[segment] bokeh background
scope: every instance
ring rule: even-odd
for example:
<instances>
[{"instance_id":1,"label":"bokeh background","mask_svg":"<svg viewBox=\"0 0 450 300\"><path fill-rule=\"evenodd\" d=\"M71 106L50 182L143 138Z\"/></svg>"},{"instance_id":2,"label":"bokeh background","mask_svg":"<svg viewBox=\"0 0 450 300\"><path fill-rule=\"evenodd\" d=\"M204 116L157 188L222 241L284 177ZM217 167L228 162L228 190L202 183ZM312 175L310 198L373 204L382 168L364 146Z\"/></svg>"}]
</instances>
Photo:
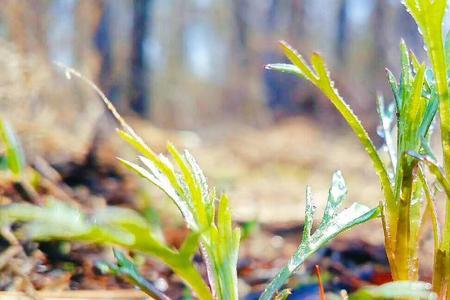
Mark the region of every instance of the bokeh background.
<instances>
[{"instance_id":1,"label":"bokeh background","mask_svg":"<svg viewBox=\"0 0 450 300\"><path fill-rule=\"evenodd\" d=\"M423 58L422 44L413 21L397 0L146 0L2 0L0 10L0 114L14 124L23 142L29 161L44 158L53 164L85 160L88 154L94 153L98 160L113 161L117 154L133 155L114 135L115 124L109 121L102 104L88 86L76 79L68 80L54 61L74 68L96 83L145 138L155 147L162 150L167 139L192 150L212 182L230 194L236 218L240 220L254 219L263 222L292 220L299 221L303 218L304 189L307 183L313 186L319 204L324 203L332 171L341 169L348 182L350 200L376 205L380 198L379 187L370 162L345 124L329 102L308 83L291 75L274 73L264 69L264 64L285 61L276 42L285 39L307 57L313 51L319 51L326 59L338 88L360 117L377 144L376 128L378 123L375 105L376 92L391 98L385 78L385 65L398 74L399 42L403 37L419 58Z\"/></svg>"},{"instance_id":2,"label":"bokeh background","mask_svg":"<svg viewBox=\"0 0 450 300\"><path fill-rule=\"evenodd\" d=\"M286 40L307 58L314 51L320 52L327 62L337 88L361 119L378 148L383 147L377 133L376 93L380 93L390 102L392 98L386 79L385 66L399 75L399 45L402 37L420 60L425 59L421 38L414 22L398 0L0 0L0 118L9 120L20 138L28 164L42 176L31 176L37 187L36 197L25 197L13 182L0 179L0 205L26 201L41 204L47 194L90 211L110 204L132 208L143 215L171 246L178 247L186 236L187 230L175 206L160 192L117 163L117 156L132 160L136 154L115 135L116 124L89 85L75 77L69 78L57 63L71 67L99 86L138 133L157 151L164 152L167 140L192 152L209 180L210 185L229 194L233 216L247 236L240 249L239 270L241 299L251 299L287 260L297 248L303 223L306 184L312 187L318 220L325 203L332 174L336 170L342 170L349 190L347 204L358 201L374 208L382 198L379 184L369 159L356 138L329 101L309 83L292 75L265 70L266 63L286 62L278 46L278 40ZM123 282L94 272L95 263L100 259L112 260L111 248L52 242L37 244L35 254L8 261L10 266L25 268L19 275L0 266L0 290L23 290L23 281L34 289L58 290L123 288ZM292 286L312 288L313 298L296 295L296 299L317 299L314 265L321 264L327 291L354 290L368 284L378 284L391 280L383 245L383 233L378 219L347 233L318 252L293 279ZM181 294L184 288L166 267L152 260L137 257L146 277L153 280L161 277L169 293ZM424 237L421 247L427 258L432 257L432 235ZM10 245L0 239L0 255ZM425 281L431 270L422 268Z\"/></svg>"}]
</instances>

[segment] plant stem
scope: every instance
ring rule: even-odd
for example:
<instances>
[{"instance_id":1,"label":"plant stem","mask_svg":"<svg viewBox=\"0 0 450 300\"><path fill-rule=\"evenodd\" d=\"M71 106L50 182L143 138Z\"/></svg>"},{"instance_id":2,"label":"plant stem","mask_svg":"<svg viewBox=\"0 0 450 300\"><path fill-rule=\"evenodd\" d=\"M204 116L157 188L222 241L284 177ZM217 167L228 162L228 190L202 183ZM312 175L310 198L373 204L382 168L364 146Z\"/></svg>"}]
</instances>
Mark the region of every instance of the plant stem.
<instances>
[{"instance_id":1,"label":"plant stem","mask_svg":"<svg viewBox=\"0 0 450 300\"><path fill-rule=\"evenodd\" d=\"M444 163L444 168L446 175L446 179L450 178L450 101L447 84L447 75L443 72L439 72L437 71L443 69L435 66L434 65L440 63L445 65L445 57L439 57L432 59L433 64L436 74L438 91L440 100L439 104L441 135ZM443 294L443 290L447 289L447 295L450 291L450 287L449 283L450 277L450 243L450 200L447 196L446 207L446 214L442 239L440 250L444 257L442 258L443 262L435 261L434 272L437 279L433 283L439 287L439 291L437 291L442 298ZM439 279L439 283L435 282Z\"/></svg>"},{"instance_id":2,"label":"plant stem","mask_svg":"<svg viewBox=\"0 0 450 300\"><path fill-rule=\"evenodd\" d=\"M394 278L394 280L415 280L417 272L413 266L415 254L410 251L411 247L410 243L412 242L411 237L411 216L410 212L411 208L412 182L413 184L412 169L403 164L403 168L399 201L398 214L398 223L395 253L395 261L398 278Z\"/></svg>"},{"instance_id":3,"label":"plant stem","mask_svg":"<svg viewBox=\"0 0 450 300\"><path fill-rule=\"evenodd\" d=\"M178 266L172 265L174 266L168 264L175 272L192 290L200 300L212 300L211 292L208 286L205 284L203 279L197 270L192 263L190 265L186 265Z\"/></svg>"},{"instance_id":4,"label":"plant stem","mask_svg":"<svg viewBox=\"0 0 450 300\"><path fill-rule=\"evenodd\" d=\"M442 241L439 248L436 252L433 271L433 287L434 291L438 293L441 299L447 289L447 299L449 299L450 287L449 280L450 282L450 216L450 199L447 194L446 210L446 214L444 226L443 231Z\"/></svg>"},{"instance_id":5,"label":"plant stem","mask_svg":"<svg viewBox=\"0 0 450 300\"><path fill-rule=\"evenodd\" d=\"M288 264L281 269L274 278L267 286L258 300L271 300L273 296L287 281L292 274L293 271L292 266L298 266L303 264L304 260L311 255L314 251L314 247L309 247L306 245L300 245L300 246L296 253L289 261ZM303 255L296 255L301 254Z\"/></svg>"},{"instance_id":6,"label":"plant stem","mask_svg":"<svg viewBox=\"0 0 450 300\"><path fill-rule=\"evenodd\" d=\"M395 253L393 249L394 245L395 247L395 242L393 238L391 237L391 233L386 215L385 214L385 209L386 209L383 203L379 204L381 215L381 217L384 234L386 252L391 271L391 274L393 278L397 278L397 266L395 262Z\"/></svg>"},{"instance_id":7,"label":"plant stem","mask_svg":"<svg viewBox=\"0 0 450 300\"><path fill-rule=\"evenodd\" d=\"M433 282L432 280L433 290L436 292L440 295L442 295L445 281L446 256L445 252L444 252L439 249L435 252L434 266L433 275Z\"/></svg>"},{"instance_id":8,"label":"plant stem","mask_svg":"<svg viewBox=\"0 0 450 300\"><path fill-rule=\"evenodd\" d=\"M156 257L169 266L193 291L200 300L213 300L210 288L207 286L199 272L194 266L193 262L189 261L182 257L181 258L179 253L162 246L160 247L153 241L149 243L145 243L139 242L132 247L128 246L127 248L133 249Z\"/></svg>"},{"instance_id":9,"label":"plant stem","mask_svg":"<svg viewBox=\"0 0 450 300\"><path fill-rule=\"evenodd\" d=\"M293 273L289 270L288 266L284 266L276 276L274 280L267 286L261 296L260 296L259 300L271 300L273 295L278 291L289 278L292 274Z\"/></svg>"}]
</instances>

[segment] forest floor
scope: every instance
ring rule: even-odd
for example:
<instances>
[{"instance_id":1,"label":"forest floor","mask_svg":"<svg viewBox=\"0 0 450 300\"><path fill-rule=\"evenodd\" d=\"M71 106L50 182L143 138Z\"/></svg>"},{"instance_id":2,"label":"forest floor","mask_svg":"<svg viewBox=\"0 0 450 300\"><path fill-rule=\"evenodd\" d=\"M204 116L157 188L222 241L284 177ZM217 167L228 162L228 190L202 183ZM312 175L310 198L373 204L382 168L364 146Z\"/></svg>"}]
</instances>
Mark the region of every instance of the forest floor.
<instances>
[{"instance_id":1,"label":"forest floor","mask_svg":"<svg viewBox=\"0 0 450 300\"><path fill-rule=\"evenodd\" d=\"M382 198L377 180L369 160L355 138L348 131L329 131L319 127L312 121L303 117L284 121L265 129L256 129L240 126L228 130L222 135L207 133L196 134L187 132L163 131L150 126L145 122L133 119L132 124L143 138L159 151L163 151L166 140L170 140L180 147L190 148L212 185L229 194L234 217L241 225L256 224L249 238L243 242L239 266L240 288L243 299L254 299L261 288L287 260L299 243L304 215L305 186L312 185L315 204L318 206L317 219L326 200L329 185L333 171L342 170L349 190L348 205L355 200L373 207ZM118 165L115 158L118 154L131 159L135 154L116 138L101 138L101 146L92 148L87 157L85 153L75 153L72 160L52 162L49 153L62 150L50 143L53 148L42 151L43 155L60 174L64 190L83 205L94 206L109 204L141 208L149 205L160 215L168 242L176 246L180 244L186 233L181 221L174 216L177 209L152 188ZM316 255L289 284L296 289L297 299L305 299L306 294L318 295L313 272L315 263L320 262L328 288L337 291L342 288L352 290L369 283L382 283L390 279L382 245L383 239L381 227L374 221L369 225L365 224L350 232ZM103 258L110 259L111 253L109 248L51 243L42 243L37 252L21 262L28 264L27 269L34 287L38 289L93 289L126 287L125 282L106 276L100 276L93 269L95 262ZM144 272L149 279L161 278L171 288L179 286L169 292L177 299L183 290L179 281L164 266L149 260L145 265ZM4 275L0 277L0 289L19 288ZM14 194L14 187L1 188ZM11 197L15 201L22 201L18 195ZM38 165L32 158L31 165ZM30 140L25 134L24 141Z\"/></svg>"}]
</instances>

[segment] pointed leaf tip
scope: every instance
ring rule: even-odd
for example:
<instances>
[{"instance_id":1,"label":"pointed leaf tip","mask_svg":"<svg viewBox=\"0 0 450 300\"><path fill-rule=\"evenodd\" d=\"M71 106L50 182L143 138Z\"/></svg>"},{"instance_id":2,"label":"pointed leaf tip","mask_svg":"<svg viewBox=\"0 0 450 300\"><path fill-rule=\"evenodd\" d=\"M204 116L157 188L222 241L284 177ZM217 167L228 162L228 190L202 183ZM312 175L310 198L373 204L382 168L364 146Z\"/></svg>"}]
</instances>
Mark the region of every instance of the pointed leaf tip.
<instances>
[{"instance_id":1,"label":"pointed leaf tip","mask_svg":"<svg viewBox=\"0 0 450 300\"><path fill-rule=\"evenodd\" d=\"M332 184L330 190L330 192L335 199L340 199L346 195L347 193L347 189L345 181L342 172L339 170L333 174L332 180Z\"/></svg>"},{"instance_id":2,"label":"pointed leaf tip","mask_svg":"<svg viewBox=\"0 0 450 300\"><path fill-rule=\"evenodd\" d=\"M291 64L280 63L276 63L274 64L269 64L265 66L265 69L270 70L278 71L284 73L288 73L296 75L304 78L305 76L300 69L296 66Z\"/></svg>"},{"instance_id":3,"label":"pointed leaf tip","mask_svg":"<svg viewBox=\"0 0 450 300\"><path fill-rule=\"evenodd\" d=\"M283 46L290 47L289 43L287 41L283 40L279 40L279 45Z\"/></svg>"}]
</instances>

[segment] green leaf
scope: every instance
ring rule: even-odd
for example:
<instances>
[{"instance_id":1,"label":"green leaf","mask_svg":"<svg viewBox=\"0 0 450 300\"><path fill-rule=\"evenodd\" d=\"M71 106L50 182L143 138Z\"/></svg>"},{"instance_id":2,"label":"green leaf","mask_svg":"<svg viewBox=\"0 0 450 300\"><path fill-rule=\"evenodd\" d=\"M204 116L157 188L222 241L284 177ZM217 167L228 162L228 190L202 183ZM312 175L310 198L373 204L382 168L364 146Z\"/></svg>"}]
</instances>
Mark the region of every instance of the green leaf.
<instances>
[{"instance_id":1,"label":"green leaf","mask_svg":"<svg viewBox=\"0 0 450 300\"><path fill-rule=\"evenodd\" d=\"M302 75L303 76L315 84L319 78L315 75L311 69L307 64L301 55L286 42L281 40L280 45L286 56L299 70Z\"/></svg>"},{"instance_id":2,"label":"green leaf","mask_svg":"<svg viewBox=\"0 0 450 300\"><path fill-rule=\"evenodd\" d=\"M449 197L450 199L450 182L445 178L445 174L443 169L439 166L435 160L428 156L422 155L416 152L412 151L408 151L407 154L416 159L424 163L428 167L431 172L442 186L448 198Z\"/></svg>"},{"instance_id":3,"label":"green leaf","mask_svg":"<svg viewBox=\"0 0 450 300\"><path fill-rule=\"evenodd\" d=\"M195 159L190 153L189 151L185 150L184 153L184 158L189 166L190 170L195 178L196 184L198 184L201 190L202 194L203 197L207 204L213 204L215 198L211 197L206 177L198 164Z\"/></svg>"},{"instance_id":4,"label":"green leaf","mask_svg":"<svg viewBox=\"0 0 450 300\"><path fill-rule=\"evenodd\" d=\"M394 171L397 164L397 152L394 143L394 139L392 135L392 127L394 123L394 104L390 105L385 109L384 98L380 95L378 95L377 100L377 111L379 115L380 123L379 127L376 131L380 131L379 134L384 140L391 162Z\"/></svg>"},{"instance_id":5,"label":"green leaf","mask_svg":"<svg viewBox=\"0 0 450 300\"><path fill-rule=\"evenodd\" d=\"M410 85L403 85L408 92L406 94L403 98L403 104L400 112L398 132L400 142L399 147L398 154L401 155L409 150L419 151L421 146L420 126L421 126L426 110L427 104L426 100L422 97L422 90L424 79L425 65L422 63L414 79L412 79Z\"/></svg>"},{"instance_id":6,"label":"green leaf","mask_svg":"<svg viewBox=\"0 0 450 300\"><path fill-rule=\"evenodd\" d=\"M194 217L192 212L187 203L181 198L180 194L176 191L167 178L163 173L161 173L151 161L143 157L139 157L147 169L135 163L119 158L118 159L121 163L125 165L129 170L133 171L150 182L164 192L176 204L183 216L183 217L190 228L196 228L197 224Z\"/></svg>"},{"instance_id":7,"label":"green leaf","mask_svg":"<svg viewBox=\"0 0 450 300\"><path fill-rule=\"evenodd\" d=\"M437 93L434 87L433 87L429 96L429 98L427 102L425 111L420 128L420 134L422 138L429 140L430 134L432 130L429 129L432 127L436 114L438 110L439 103L439 99L437 95Z\"/></svg>"},{"instance_id":8,"label":"green leaf","mask_svg":"<svg viewBox=\"0 0 450 300\"><path fill-rule=\"evenodd\" d=\"M157 289L153 284L140 274L139 270L136 266L131 260L126 257L124 253L114 248L114 255L117 261L117 264L113 264L101 263L96 266L105 274L111 274L122 278L134 285L151 297L156 300L170 300L170 298Z\"/></svg>"},{"instance_id":9,"label":"green leaf","mask_svg":"<svg viewBox=\"0 0 450 300\"><path fill-rule=\"evenodd\" d=\"M201 276L192 263L192 250L185 249L183 254L164 244L153 232L147 221L136 212L128 209L116 207L108 207L86 214L75 208L53 199L49 199L44 207L28 204L16 204L0 207L0 219L4 225L16 222L26 222L18 231L19 236L30 238L36 240L62 240L114 245L151 255L163 262L173 269L176 274L180 276L187 285L194 289L201 299L212 300L210 291L204 282Z\"/></svg>"},{"instance_id":10,"label":"green leaf","mask_svg":"<svg viewBox=\"0 0 450 300\"><path fill-rule=\"evenodd\" d=\"M190 196L189 200L192 204L194 209L193 210L195 213L197 224L199 224L201 229L209 227L209 223L207 219L206 209L205 206L206 202L203 198L201 187L185 159L172 144L169 143L167 147L168 150L174 159L176 163L180 169L182 173L184 181L188 188L189 192L188 196Z\"/></svg>"},{"instance_id":11,"label":"green leaf","mask_svg":"<svg viewBox=\"0 0 450 300\"><path fill-rule=\"evenodd\" d=\"M172 186L178 193L182 194L182 189L178 181L172 165L170 164L169 160L162 155L157 155L143 142L141 138L129 134L121 130L116 130L121 138L128 143L143 155L147 160L152 162L155 166L158 171L165 176Z\"/></svg>"},{"instance_id":12,"label":"green leaf","mask_svg":"<svg viewBox=\"0 0 450 300\"><path fill-rule=\"evenodd\" d=\"M401 96L399 86L397 81L393 73L387 68L386 69L387 74L388 78L388 81L392 90L394 96L395 104L396 102L397 111L399 111L401 106Z\"/></svg>"},{"instance_id":13,"label":"green leaf","mask_svg":"<svg viewBox=\"0 0 450 300\"><path fill-rule=\"evenodd\" d=\"M334 87L334 82L331 81L328 70L321 56L316 53L312 55L311 60L314 70L306 63L302 56L285 41L281 41L280 44L283 51L292 64L298 68L297 72L293 67L276 64L269 67L275 69L296 74L308 80L323 92L341 114L352 129L373 162L375 170L379 177L388 206L393 209L389 211L393 211L396 205L391 183L386 169L374 145L367 132L360 121Z\"/></svg>"},{"instance_id":14,"label":"green leaf","mask_svg":"<svg viewBox=\"0 0 450 300\"><path fill-rule=\"evenodd\" d=\"M333 176L323 220L316 231L311 236L309 232L312 224L314 210L311 201L311 195L307 188L307 202L305 212L305 226L302 240L296 252L290 259L288 263L275 277L268 285L259 299L262 300L270 300L289 278L304 262L309 257L339 234L352 227L370 220L379 216L379 208L370 209L364 205L357 203L353 203L350 207L338 212L337 210L345 200L347 191L345 185L342 175L338 170Z\"/></svg>"},{"instance_id":15,"label":"green leaf","mask_svg":"<svg viewBox=\"0 0 450 300\"><path fill-rule=\"evenodd\" d=\"M399 97L400 102L397 105L399 112L403 111L404 105L404 100L410 98L410 88L412 84L413 77L411 69L411 66L408 49L404 41L402 40L400 45L401 59L401 71L400 88L399 92L401 97Z\"/></svg>"},{"instance_id":16,"label":"green leaf","mask_svg":"<svg viewBox=\"0 0 450 300\"><path fill-rule=\"evenodd\" d=\"M293 74L298 76L306 78L306 76L301 72L299 68L294 65L290 64L278 63L274 64L269 64L264 67L268 70L273 70L285 73Z\"/></svg>"},{"instance_id":17,"label":"green leaf","mask_svg":"<svg viewBox=\"0 0 450 300\"><path fill-rule=\"evenodd\" d=\"M444 160L444 164L446 172L450 172L450 101L447 78L447 69L448 61L444 44L443 29L443 25L447 2L446 0L404 0L403 3L418 25L423 37L425 45L433 67L437 89L437 93L439 97L439 110L441 122L441 134L443 146Z\"/></svg>"},{"instance_id":18,"label":"green leaf","mask_svg":"<svg viewBox=\"0 0 450 300\"><path fill-rule=\"evenodd\" d=\"M210 226L214 218L214 195L209 190L206 179L202 171L191 154L186 150L182 155L172 144L168 143L167 148L179 170L175 169L170 160L161 154L157 155L139 139L123 131L118 130L119 135L143 155L139 157L140 164L135 163L118 158L127 168L133 171L149 181L167 194L175 203L181 212L189 228L195 231L203 230Z\"/></svg>"},{"instance_id":19,"label":"green leaf","mask_svg":"<svg viewBox=\"0 0 450 300\"><path fill-rule=\"evenodd\" d=\"M201 232L193 232L188 235L185 239L179 251L181 255L182 255L188 260L192 260L192 259L198 250L199 248L200 239L201 235Z\"/></svg>"},{"instance_id":20,"label":"green leaf","mask_svg":"<svg viewBox=\"0 0 450 300\"><path fill-rule=\"evenodd\" d=\"M368 287L363 288L349 297L350 300L383 299L421 299L428 300L437 299L437 295L431 291L431 284L424 282L402 281L394 281L396 282L387 283L380 286L376 286Z\"/></svg>"},{"instance_id":21,"label":"green leaf","mask_svg":"<svg viewBox=\"0 0 450 300\"><path fill-rule=\"evenodd\" d=\"M345 198L347 197L347 190L345 182L341 172L338 171L333 174L331 186L328 193L328 198L321 224L319 225L319 229L322 229L322 227L326 226L330 223L331 219L335 217L337 212Z\"/></svg>"},{"instance_id":22,"label":"green leaf","mask_svg":"<svg viewBox=\"0 0 450 300\"><path fill-rule=\"evenodd\" d=\"M447 65L447 69L449 69L450 61L450 31L448 31L445 37L444 47L445 49L445 56Z\"/></svg>"},{"instance_id":23,"label":"green leaf","mask_svg":"<svg viewBox=\"0 0 450 300\"><path fill-rule=\"evenodd\" d=\"M4 149L5 153L5 158L8 169L10 170L12 174L18 177L22 175L25 162L25 158L20 144L14 132L9 123L1 119L0 120L0 143L3 144Z\"/></svg>"},{"instance_id":24,"label":"green leaf","mask_svg":"<svg viewBox=\"0 0 450 300\"><path fill-rule=\"evenodd\" d=\"M219 201L216 224L211 227L209 231L209 236L204 235L203 244L211 259L211 269L216 275L216 281L217 295L219 299L238 300L237 279L237 266L239 250L240 234L239 228L233 229L230 209L229 206L229 201L226 195L222 195Z\"/></svg>"},{"instance_id":25,"label":"green leaf","mask_svg":"<svg viewBox=\"0 0 450 300\"><path fill-rule=\"evenodd\" d=\"M0 207L0 219L4 222L11 223L19 221L27 223L25 227L20 230L30 238L42 239L47 239L54 236L66 236L69 238L87 233L92 228L87 223L85 216L78 210L53 199L48 199L45 207L41 207L25 203L16 203L6 206Z\"/></svg>"},{"instance_id":26,"label":"green leaf","mask_svg":"<svg viewBox=\"0 0 450 300\"><path fill-rule=\"evenodd\" d=\"M440 226L438 221L436 208L434 202L433 196L424 175L422 168L419 165L418 175L419 179L422 183L423 188L426 200L426 207L422 221L422 227L425 222L425 217L428 215L431 221L432 229L433 232L434 248L435 253L439 249L440 239L441 241L441 236Z\"/></svg>"},{"instance_id":27,"label":"green leaf","mask_svg":"<svg viewBox=\"0 0 450 300\"><path fill-rule=\"evenodd\" d=\"M424 163L428 167L430 171L436 178L440 184L443 188L447 198L447 205L446 220L443 228L444 228L442 240L440 246L440 250L445 249L449 246L450 240L450 215L448 209L450 206L450 183L445 176L445 172L437 163L434 159L428 156L418 154L417 152L412 151L408 151L408 155ZM436 229L433 230L436 231Z\"/></svg>"},{"instance_id":28,"label":"green leaf","mask_svg":"<svg viewBox=\"0 0 450 300\"><path fill-rule=\"evenodd\" d=\"M305 218L303 232L303 236L302 241L308 242L309 241L314 220L314 215L316 208L313 203L312 195L312 191L310 186L306 186L306 195L305 214Z\"/></svg>"}]
</instances>

